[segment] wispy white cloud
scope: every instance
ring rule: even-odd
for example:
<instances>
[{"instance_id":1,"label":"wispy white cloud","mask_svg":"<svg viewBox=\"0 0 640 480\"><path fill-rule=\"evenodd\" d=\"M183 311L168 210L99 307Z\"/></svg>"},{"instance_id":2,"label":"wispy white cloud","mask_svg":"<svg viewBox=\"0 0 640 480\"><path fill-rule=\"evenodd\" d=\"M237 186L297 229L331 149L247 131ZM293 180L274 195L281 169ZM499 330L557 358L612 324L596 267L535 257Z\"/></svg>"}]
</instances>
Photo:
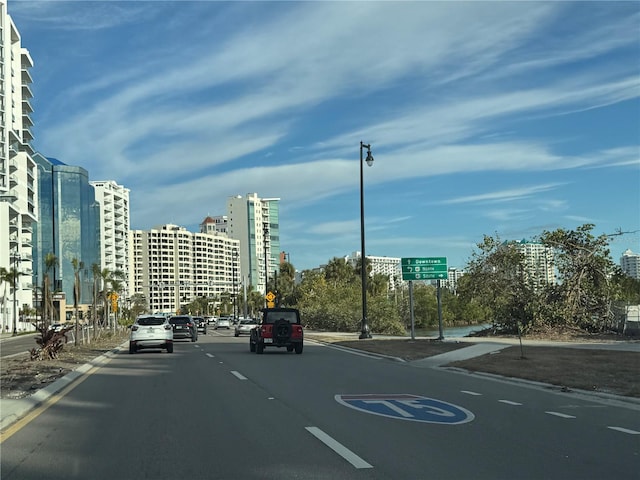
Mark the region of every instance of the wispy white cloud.
<instances>
[{"instance_id":1,"label":"wispy white cloud","mask_svg":"<svg viewBox=\"0 0 640 480\"><path fill-rule=\"evenodd\" d=\"M443 204L457 204L466 203L489 202L493 203L498 202L509 202L517 199L528 198L539 193L549 191L557 188L560 184L545 184L547 185L542 185L513 189L491 192L475 195L465 196L442 201Z\"/></svg>"}]
</instances>

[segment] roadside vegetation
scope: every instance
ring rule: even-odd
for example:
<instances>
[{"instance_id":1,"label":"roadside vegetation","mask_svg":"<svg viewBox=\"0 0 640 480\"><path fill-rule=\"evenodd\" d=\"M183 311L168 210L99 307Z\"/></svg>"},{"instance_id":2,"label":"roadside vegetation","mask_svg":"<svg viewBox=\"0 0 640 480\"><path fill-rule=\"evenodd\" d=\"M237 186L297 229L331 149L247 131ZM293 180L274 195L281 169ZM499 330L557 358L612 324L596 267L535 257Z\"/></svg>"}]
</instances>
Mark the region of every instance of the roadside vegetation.
<instances>
[{"instance_id":1,"label":"roadside vegetation","mask_svg":"<svg viewBox=\"0 0 640 480\"><path fill-rule=\"evenodd\" d=\"M557 282L548 285L526 265L524 256L513 243L503 241L497 236L485 236L473 252L455 291L441 288L443 325L491 324L491 334L565 333L569 331L588 333L618 332L625 305L640 305L640 282L625 275L611 258L608 246L612 235L593 236L593 224L586 224L574 230L543 231L535 240L553 250ZM362 325L360 263L353 266L342 259L334 258L321 270L303 271L301 284L294 284L293 265L285 263L276 279L270 281L269 290L277 292L280 305L299 308L308 327L319 330L357 332ZM409 293L398 277L392 285L387 276L375 274L367 278L367 314L369 326L373 332L384 334L404 334L410 324ZM429 283L414 282L414 319L416 328L433 328L438 326L437 288Z\"/></svg>"}]
</instances>

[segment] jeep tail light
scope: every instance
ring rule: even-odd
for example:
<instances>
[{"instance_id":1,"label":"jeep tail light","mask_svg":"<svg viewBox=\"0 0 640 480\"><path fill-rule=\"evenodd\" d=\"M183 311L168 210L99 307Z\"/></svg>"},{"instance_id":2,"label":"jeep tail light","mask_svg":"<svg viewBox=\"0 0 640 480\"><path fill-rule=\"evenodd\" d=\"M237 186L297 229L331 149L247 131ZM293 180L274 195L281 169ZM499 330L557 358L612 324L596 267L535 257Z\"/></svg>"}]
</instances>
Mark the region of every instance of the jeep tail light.
<instances>
[{"instance_id":1,"label":"jeep tail light","mask_svg":"<svg viewBox=\"0 0 640 480\"><path fill-rule=\"evenodd\" d=\"M263 325L261 329L261 335L264 337L270 337L272 336L272 332L273 326L270 324L266 324L268 325Z\"/></svg>"},{"instance_id":2,"label":"jeep tail light","mask_svg":"<svg viewBox=\"0 0 640 480\"><path fill-rule=\"evenodd\" d=\"M293 325L292 328L292 337L302 337L303 335L303 330L302 326L298 325Z\"/></svg>"}]
</instances>

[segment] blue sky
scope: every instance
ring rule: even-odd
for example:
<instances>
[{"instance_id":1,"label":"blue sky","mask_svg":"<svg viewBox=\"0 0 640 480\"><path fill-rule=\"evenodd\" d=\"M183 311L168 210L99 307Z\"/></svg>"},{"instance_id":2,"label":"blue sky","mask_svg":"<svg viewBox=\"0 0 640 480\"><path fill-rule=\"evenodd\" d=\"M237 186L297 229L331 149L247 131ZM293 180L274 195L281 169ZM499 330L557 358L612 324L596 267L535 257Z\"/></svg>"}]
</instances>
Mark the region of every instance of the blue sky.
<instances>
[{"instance_id":1,"label":"blue sky","mask_svg":"<svg viewBox=\"0 0 640 480\"><path fill-rule=\"evenodd\" d=\"M9 1L8 9L33 60L34 147L43 154L88 169L91 180L114 180L131 190L131 227L139 230L174 222L195 232L206 215L224 214L227 196L256 192L262 197L280 197L281 246L297 269L309 269L360 249L359 141L371 144L375 163L365 168L366 254L399 257L447 256L449 266L463 267L484 234L517 240L559 228L572 229L585 223L595 223L594 233L635 232L612 238L611 251L616 263L624 249L640 250L640 3L636 2L240 2L184 1L84 2Z\"/></svg>"}]
</instances>

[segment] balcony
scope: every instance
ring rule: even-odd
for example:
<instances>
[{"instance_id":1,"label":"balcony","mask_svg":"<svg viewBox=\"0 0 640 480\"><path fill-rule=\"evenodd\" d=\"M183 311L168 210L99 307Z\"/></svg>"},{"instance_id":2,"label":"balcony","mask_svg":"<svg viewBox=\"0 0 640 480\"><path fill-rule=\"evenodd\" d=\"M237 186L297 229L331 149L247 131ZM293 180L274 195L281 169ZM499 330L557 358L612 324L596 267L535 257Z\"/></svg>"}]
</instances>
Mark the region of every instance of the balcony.
<instances>
[{"instance_id":1,"label":"balcony","mask_svg":"<svg viewBox=\"0 0 640 480\"><path fill-rule=\"evenodd\" d=\"M33 96L32 92L30 88L27 84L23 84L22 87L22 97L25 98L33 98Z\"/></svg>"},{"instance_id":2,"label":"balcony","mask_svg":"<svg viewBox=\"0 0 640 480\"><path fill-rule=\"evenodd\" d=\"M23 138L26 142L29 142L33 140L34 139L33 135L30 130L31 129L25 128L22 130Z\"/></svg>"},{"instance_id":3,"label":"balcony","mask_svg":"<svg viewBox=\"0 0 640 480\"><path fill-rule=\"evenodd\" d=\"M27 99L23 98L22 101L22 107L23 115L30 113L33 113L33 109L30 103Z\"/></svg>"}]
</instances>

